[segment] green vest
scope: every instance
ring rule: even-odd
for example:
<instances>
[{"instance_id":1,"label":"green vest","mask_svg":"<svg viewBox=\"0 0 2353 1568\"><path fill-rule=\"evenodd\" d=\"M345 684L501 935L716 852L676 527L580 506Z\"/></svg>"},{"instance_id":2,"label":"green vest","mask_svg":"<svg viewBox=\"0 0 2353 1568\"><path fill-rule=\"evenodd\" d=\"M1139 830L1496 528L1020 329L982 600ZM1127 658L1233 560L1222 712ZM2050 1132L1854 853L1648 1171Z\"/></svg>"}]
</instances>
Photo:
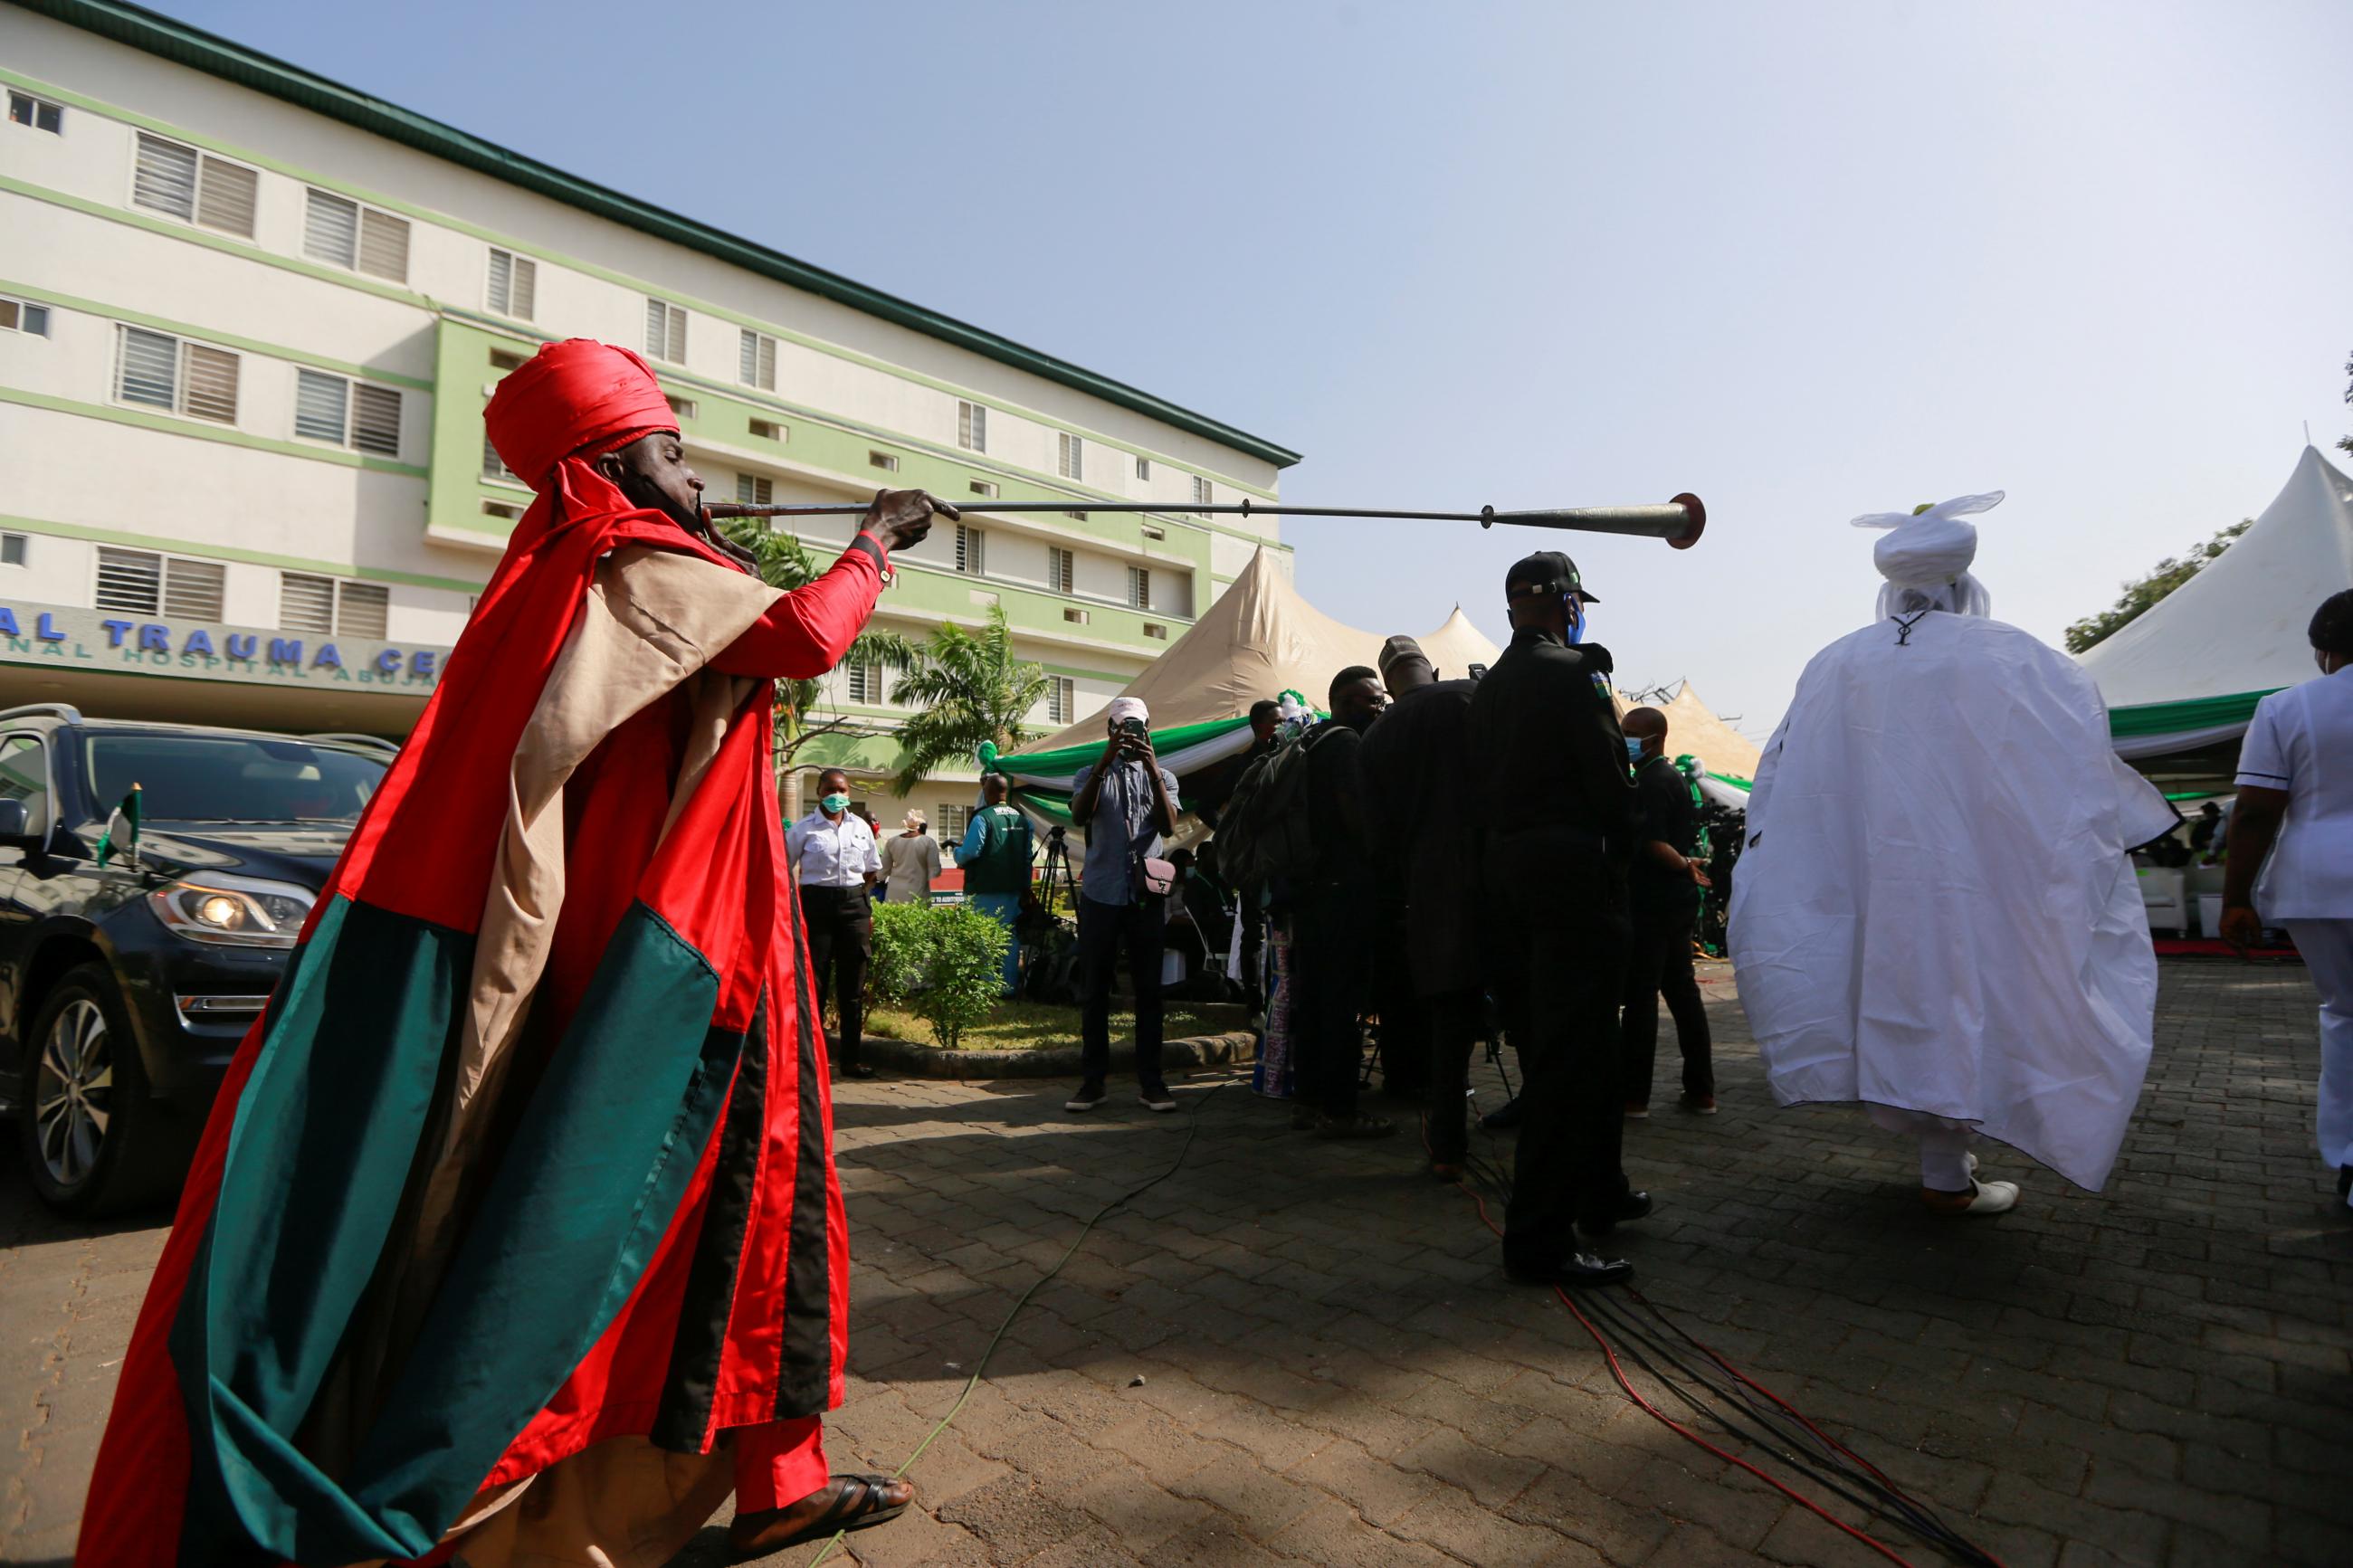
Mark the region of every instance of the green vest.
<instances>
[{"instance_id":1,"label":"green vest","mask_svg":"<svg viewBox=\"0 0 2353 1568\"><path fill-rule=\"evenodd\" d=\"M984 807L976 818L983 835L978 852L962 862L966 893L1002 894L1024 892L1030 885L1032 834L1021 812L1008 804Z\"/></svg>"}]
</instances>

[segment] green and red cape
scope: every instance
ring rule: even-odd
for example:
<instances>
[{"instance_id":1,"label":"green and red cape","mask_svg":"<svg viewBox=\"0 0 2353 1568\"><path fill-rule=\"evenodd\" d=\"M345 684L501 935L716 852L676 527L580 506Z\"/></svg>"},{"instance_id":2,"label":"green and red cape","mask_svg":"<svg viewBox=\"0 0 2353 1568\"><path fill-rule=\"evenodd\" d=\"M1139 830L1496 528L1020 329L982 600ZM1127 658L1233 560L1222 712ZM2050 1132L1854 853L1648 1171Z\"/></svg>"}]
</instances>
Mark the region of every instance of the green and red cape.
<instances>
[{"instance_id":1,"label":"green and red cape","mask_svg":"<svg viewBox=\"0 0 2353 1568\"><path fill-rule=\"evenodd\" d=\"M839 1401L846 1331L847 1237L831 1150L826 1058L783 856L771 756L771 680L829 669L871 612L884 560L867 536L811 587L782 596L659 513L636 510L583 459L558 463L498 569L413 736L367 808L269 1005L229 1068L138 1322L89 1494L78 1563L112 1568L524 1557L557 1540L622 1542L640 1555L696 1527L727 1491L725 1427L822 1412Z\"/></svg>"}]
</instances>

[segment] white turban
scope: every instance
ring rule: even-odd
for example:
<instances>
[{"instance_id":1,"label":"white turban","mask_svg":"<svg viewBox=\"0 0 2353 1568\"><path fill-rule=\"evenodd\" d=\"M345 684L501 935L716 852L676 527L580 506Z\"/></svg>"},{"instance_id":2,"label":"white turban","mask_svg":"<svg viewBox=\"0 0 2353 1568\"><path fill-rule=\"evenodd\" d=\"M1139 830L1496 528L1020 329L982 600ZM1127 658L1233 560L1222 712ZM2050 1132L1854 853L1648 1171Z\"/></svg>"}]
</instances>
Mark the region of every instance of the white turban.
<instances>
[{"instance_id":1,"label":"white turban","mask_svg":"<svg viewBox=\"0 0 2353 1568\"><path fill-rule=\"evenodd\" d=\"M1144 721L1148 726L1149 721L1148 710L1141 699L1122 695L1112 700L1106 709L1107 722L1115 725L1129 718Z\"/></svg>"},{"instance_id":2,"label":"white turban","mask_svg":"<svg viewBox=\"0 0 2353 1568\"><path fill-rule=\"evenodd\" d=\"M1990 615L1990 596L1969 571L1977 549L1978 531L1963 517L1989 510L2005 498L2001 490L1951 499L1915 515L1901 513L1872 514L1852 519L1853 527L1891 531L1874 546L1874 564L1887 583L1879 595L1878 613L1882 617L1933 609L1983 616Z\"/></svg>"}]
</instances>

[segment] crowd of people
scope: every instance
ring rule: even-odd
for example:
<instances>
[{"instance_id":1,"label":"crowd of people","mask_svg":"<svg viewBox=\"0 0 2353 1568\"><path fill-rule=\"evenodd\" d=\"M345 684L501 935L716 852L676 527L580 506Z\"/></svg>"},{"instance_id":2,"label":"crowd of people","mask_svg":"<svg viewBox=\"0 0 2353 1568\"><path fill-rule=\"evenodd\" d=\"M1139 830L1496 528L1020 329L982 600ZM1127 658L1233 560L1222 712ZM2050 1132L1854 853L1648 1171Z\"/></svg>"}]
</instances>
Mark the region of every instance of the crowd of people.
<instances>
[{"instance_id":1,"label":"crowd of people","mask_svg":"<svg viewBox=\"0 0 2353 1568\"><path fill-rule=\"evenodd\" d=\"M848 549L807 586L783 593L711 527L670 400L637 353L579 339L549 344L500 383L485 413L490 445L535 494L407 745L388 771L289 958L288 976L227 1070L127 1352L84 1512L78 1562L138 1568L196 1562L661 1562L734 1493L731 1546L749 1556L891 1520L913 1500L903 1478L828 1471L822 1417L845 1396L850 1241L833 1159L828 1063L861 1077L860 1005L877 880L917 893L938 863L918 845L888 853L833 771L807 818L781 822L772 763L775 684L833 668L871 617L892 558L958 512L920 491L879 491ZM1364 1016L1380 1016L1384 1059L1427 1094L1432 1164L1460 1173L1467 1063L1492 1002L1524 1069L1503 1259L1514 1279L1596 1286L1630 1273L1586 1241L1652 1211L1622 1166L1624 1123L1648 1108L1660 997L1677 1021L1685 1107L1710 1110L1715 1089L1688 958L1699 868L1660 715L1615 710L1608 651L1584 636L1593 595L1568 556L1541 552L1505 574L1512 644L1482 679L1444 679L1408 638L1330 679L1327 718L1293 737L1261 711L1219 810L1228 881L1256 893L1288 1016L1294 1126L1334 1140L1394 1132L1357 1103ZM1812 662L1755 780L1730 927L1741 992L1778 1100L1863 1102L1919 1142L1923 1199L1940 1215L2000 1212L2017 1188L1975 1179L1977 1129L2093 1187L2113 1163L2148 1056L2155 971L2125 855L2177 820L2111 753L2098 696L2079 668L1989 614L1964 517L1999 495L1880 520L1881 615ZM2311 632L2321 679L2264 700L2242 761L2224 934L2284 919L2322 987L2324 1153L2353 1166L2352 593L2324 604ZM1071 1112L1107 1099L1114 966L1133 971L1140 1099L1166 1111L1159 982L1179 797L1140 703L1118 699L1071 806L1087 838L1078 910L1085 1065ZM960 849L973 891L997 916L1029 887L1030 841L997 779ZM819 1021L828 994L843 1017L829 1054Z\"/></svg>"}]
</instances>

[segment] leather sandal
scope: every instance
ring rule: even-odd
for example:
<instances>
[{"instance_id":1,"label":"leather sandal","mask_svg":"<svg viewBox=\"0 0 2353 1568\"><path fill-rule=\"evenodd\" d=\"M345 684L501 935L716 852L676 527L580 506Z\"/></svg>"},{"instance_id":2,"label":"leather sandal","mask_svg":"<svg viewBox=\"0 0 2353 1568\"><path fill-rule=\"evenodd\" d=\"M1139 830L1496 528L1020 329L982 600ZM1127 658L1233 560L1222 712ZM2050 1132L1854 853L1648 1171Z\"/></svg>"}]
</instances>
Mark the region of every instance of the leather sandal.
<instances>
[{"instance_id":1,"label":"leather sandal","mask_svg":"<svg viewBox=\"0 0 2353 1568\"><path fill-rule=\"evenodd\" d=\"M730 1547L741 1557L767 1554L790 1547L884 1523L900 1516L913 1501L913 1487L902 1479L872 1474L834 1476L828 1484L835 1489L835 1498L807 1523L772 1538L769 1534L792 1510L786 1509L738 1516L729 1528ZM902 1494L897 1502L889 1501L894 1488Z\"/></svg>"}]
</instances>

